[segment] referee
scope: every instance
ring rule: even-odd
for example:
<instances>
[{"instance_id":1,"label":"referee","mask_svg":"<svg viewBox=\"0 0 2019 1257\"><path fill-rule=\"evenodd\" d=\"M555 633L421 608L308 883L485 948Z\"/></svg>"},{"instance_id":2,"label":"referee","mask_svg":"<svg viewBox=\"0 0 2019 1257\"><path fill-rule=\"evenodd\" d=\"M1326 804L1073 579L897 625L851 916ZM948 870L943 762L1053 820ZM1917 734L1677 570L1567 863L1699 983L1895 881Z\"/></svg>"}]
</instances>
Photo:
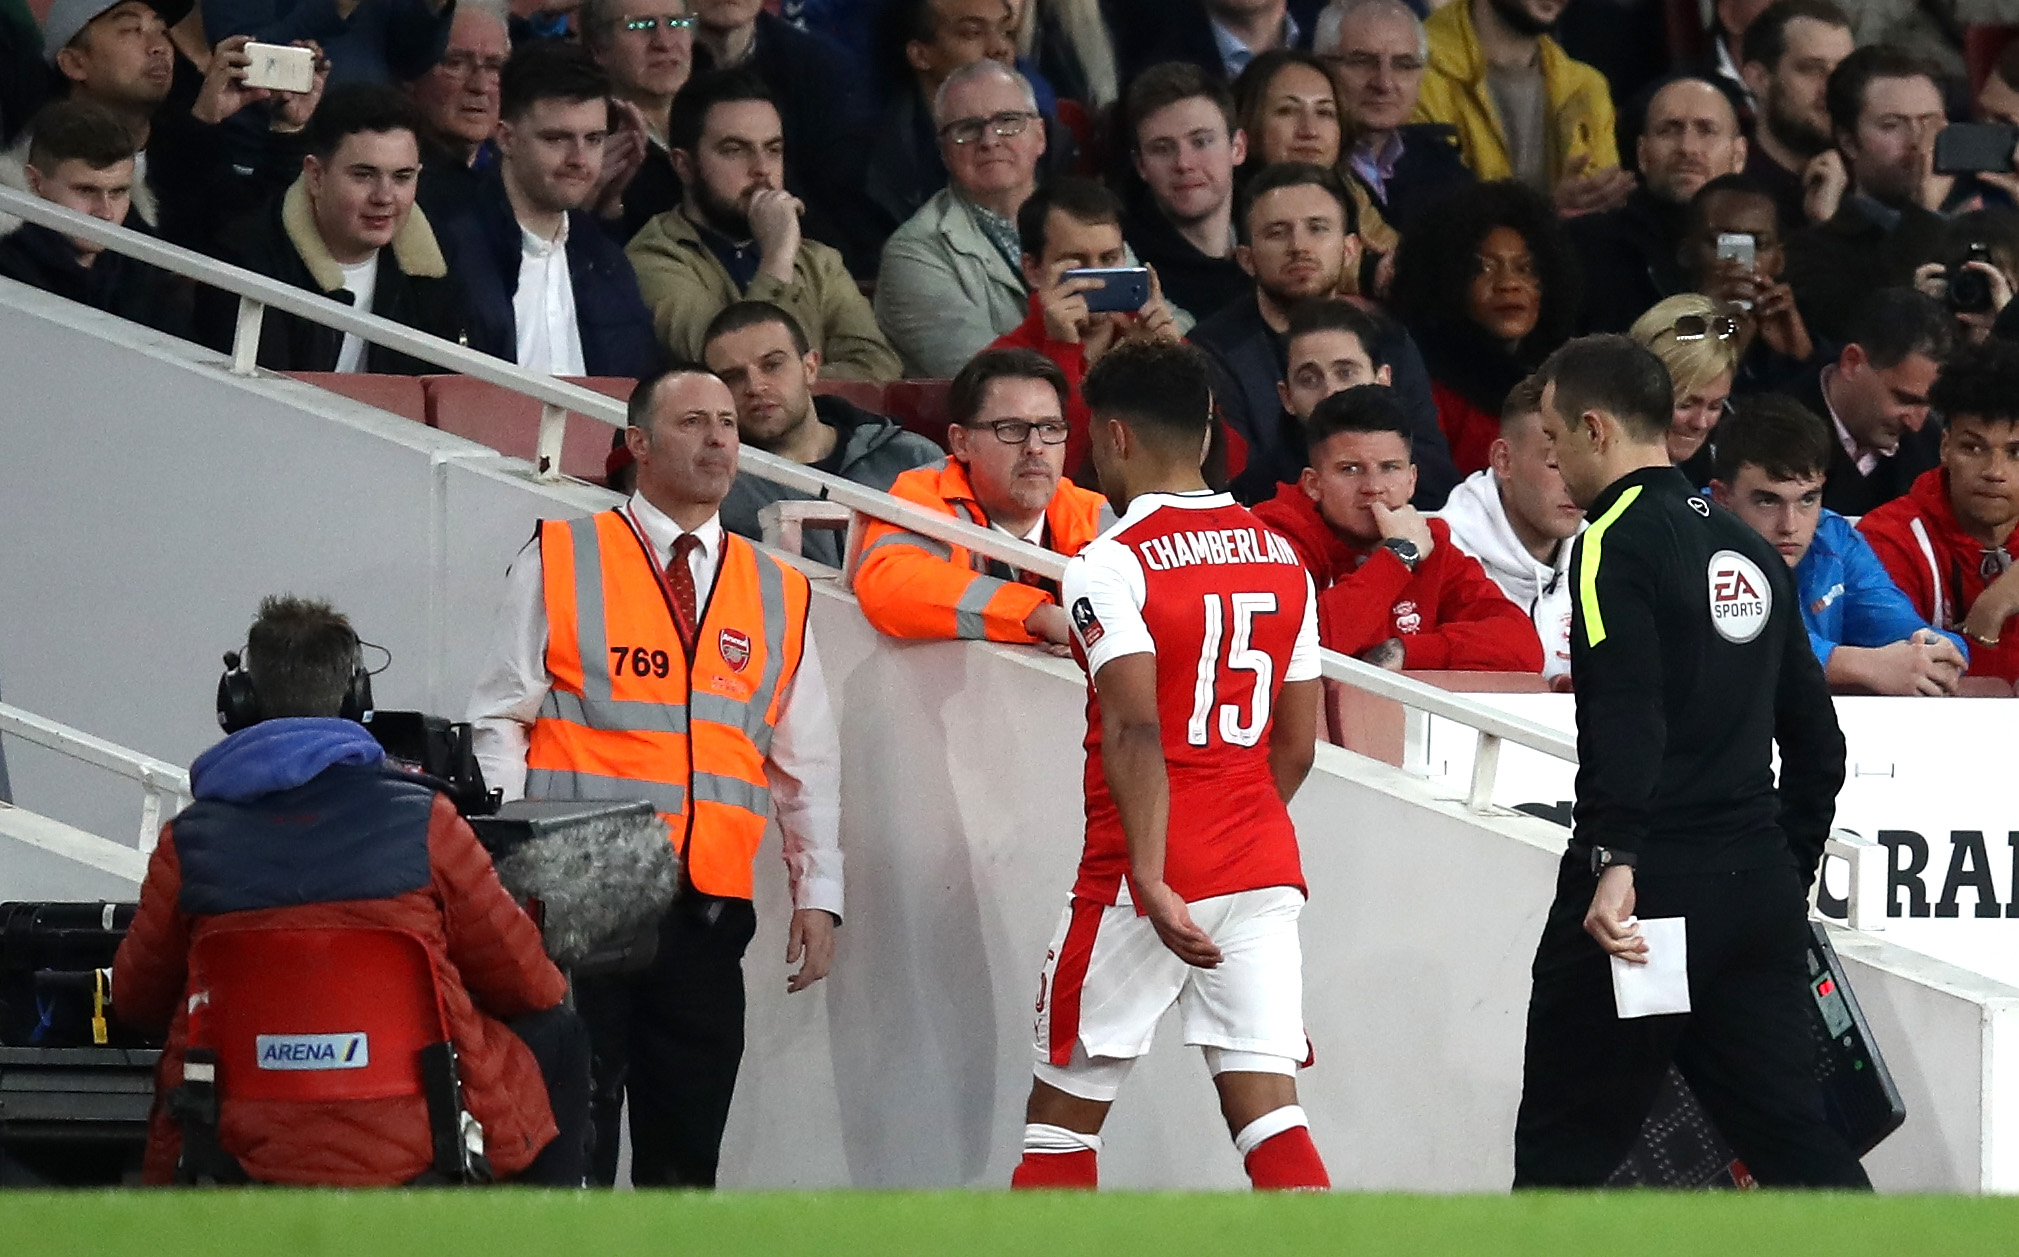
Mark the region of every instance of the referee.
<instances>
[{"instance_id":1,"label":"referee","mask_svg":"<svg viewBox=\"0 0 2019 1257\"><path fill-rule=\"evenodd\" d=\"M1542 418L1570 493L1592 520L1573 556L1572 661L1580 751L1574 829L1533 965L1522 1096L1515 1134L1515 1187L1599 1187L1625 1159L1671 1062L1679 1069L1744 1164L1762 1185L1870 1188L1857 1156L1826 1121L1806 1001L1806 904L1843 777L1845 749L1823 676L1807 642L1785 561L1746 524L1697 495L1665 454L1673 387L1662 362L1625 336L1595 336L1568 342L1543 365ZM1691 1013L1624 1020L1615 1014L1609 956L1646 963L1637 918L1685 918ZM1782 758L1778 785L1770 761L1777 742Z\"/></svg>"}]
</instances>

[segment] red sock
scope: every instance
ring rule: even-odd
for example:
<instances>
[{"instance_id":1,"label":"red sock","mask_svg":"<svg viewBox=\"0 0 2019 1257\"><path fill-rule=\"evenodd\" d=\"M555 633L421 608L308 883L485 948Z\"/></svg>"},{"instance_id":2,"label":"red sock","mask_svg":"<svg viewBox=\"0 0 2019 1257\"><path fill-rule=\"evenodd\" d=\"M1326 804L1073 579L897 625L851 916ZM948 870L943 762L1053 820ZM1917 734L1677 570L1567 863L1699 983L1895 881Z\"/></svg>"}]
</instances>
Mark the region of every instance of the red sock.
<instances>
[{"instance_id":1,"label":"red sock","mask_svg":"<svg viewBox=\"0 0 2019 1257\"><path fill-rule=\"evenodd\" d=\"M1256 1190L1329 1190L1331 1185L1322 1161L1306 1126L1300 1124L1281 1131L1255 1146L1245 1157L1244 1166Z\"/></svg>"},{"instance_id":2,"label":"red sock","mask_svg":"<svg viewBox=\"0 0 2019 1257\"><path fill-rule=\"evenodd\" d=\"M1091 1148L1068 1153L1042 1153L1026 1151L1012 1177L1011 1190L1040 1190L1045 1189L1096 1190L1098 1176L1097 1155Z\"/></svg>"}]
</instances>

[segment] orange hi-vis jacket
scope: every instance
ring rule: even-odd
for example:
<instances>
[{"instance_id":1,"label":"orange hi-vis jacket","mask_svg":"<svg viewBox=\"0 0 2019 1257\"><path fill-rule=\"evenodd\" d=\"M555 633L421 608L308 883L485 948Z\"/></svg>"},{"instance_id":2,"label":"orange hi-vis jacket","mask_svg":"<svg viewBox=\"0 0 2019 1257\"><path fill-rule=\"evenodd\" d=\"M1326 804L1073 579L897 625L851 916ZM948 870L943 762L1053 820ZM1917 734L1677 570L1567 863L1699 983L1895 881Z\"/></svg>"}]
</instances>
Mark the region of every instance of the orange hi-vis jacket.
<instances>
[{"instance_id":1,"label":"orange hi-vis jacket","mask_svg":"<svg viewBox=\"0 0 2019 1257\"><path fill-rule=\"evenodd\" d=\"M705 895L751 899L754 858L771 810L765 762L783 702L803 657L810 593L807 577L726 532L720 566L696 635L693 659L687 659L672 608L648 555L647 545L619 510L583 519L542 522L539 533L549 634L545 663L553 683L531 728L526 793L532 798L649 800L667 822L691 884Z\"/></svg>"},{"instance_id":2,"label":"orange hi-vis jacket","mask_svg":"<svg viewBox=\"0 0 2019 1257\"><path fill-rule=\"evenodd\" d=\"M1010 566L879 520L868 522L853 587L865 617L882 633L901 638L984 640L1026 644L1039 640L1024 628L1024 622L1037 607L1058 599L1048 588L1022 582ZM901 474L888 491L901 500L987 528L990 522L975 496L964 465L950 459ZM1112 517L1105 497L1062 479L1045 513L1045 547L1070 558L1096 538Z\"/></svg>"}]
</instances>

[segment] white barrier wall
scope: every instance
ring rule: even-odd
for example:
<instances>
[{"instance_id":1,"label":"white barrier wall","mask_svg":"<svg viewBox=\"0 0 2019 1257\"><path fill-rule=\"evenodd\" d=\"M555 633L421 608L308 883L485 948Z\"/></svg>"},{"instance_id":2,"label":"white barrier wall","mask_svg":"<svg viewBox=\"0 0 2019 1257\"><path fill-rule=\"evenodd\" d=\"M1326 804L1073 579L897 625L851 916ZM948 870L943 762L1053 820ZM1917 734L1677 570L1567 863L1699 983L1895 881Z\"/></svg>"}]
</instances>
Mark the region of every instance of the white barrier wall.
<instances>
[{"instance_id":1,"label":"white barrier wall","mask_svg":"<svg viewBox=\"0 0 2019 1257\"><path fill-rule=\"evenodd\" d=\"M396 658L378 684L381 703L458 713L487 640L504 567L540 515L577 515L610 500L594 489L535 485L514 465L457 440L286 381L232 379L216 360L0 280L0 528L0 675L10 702L180 764L216 739L209 715L219 652L237 644L260 594L284 588L330 596ZM736 1186L1002 1186L1015 1159L1028 1080L1035 977L1077 859L1083 686L1069 663L1009 648L889 642L871 633L845 595L821 585L815 626L842 724L849 909L834 977L806 994L784 995L784 882L770 847L760 881L760 931L749 960L751 1044L725 1150L724 1183ZM1502 1190L1509 1179L1529 963L1563 831L1527 816L1472 817L1424 780L1324 747L1296 808L1313 896L1305 921L1310 1030L1319 1058L1300 1083L1337 1185L1439 1191ZM1858 993L1908 1097L1910 1123L1870 1160L1879 1184L1890 1189L2019 1190L2018 993L1868 940L1842 942ZM1243 1182L1199 1060L1166 1034L1117 1104L1103 1174L1114 1187L1237 1187ZM138 813L132 785L10 740L7 750L17 802L99 834L128 834ZM0 900L16 885L52 895L43 856L0 836ZM74 897L108 894L103 877L79 875Z\"/></svg>"}]
</instances>

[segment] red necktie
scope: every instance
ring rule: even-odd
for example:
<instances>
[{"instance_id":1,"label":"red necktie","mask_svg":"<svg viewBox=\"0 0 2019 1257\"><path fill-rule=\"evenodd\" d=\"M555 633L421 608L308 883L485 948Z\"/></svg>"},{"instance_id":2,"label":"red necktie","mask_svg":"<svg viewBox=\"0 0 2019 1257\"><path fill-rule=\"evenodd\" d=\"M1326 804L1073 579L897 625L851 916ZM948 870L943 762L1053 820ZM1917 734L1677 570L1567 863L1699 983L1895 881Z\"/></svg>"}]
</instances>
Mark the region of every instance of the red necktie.
<instances>
[{"instance_id":1,"label":"red necktie","mask_svg":"<svg viewBox=\"0 0 2019 1257\"><path fill-rule=\"evenodd\" d=\"M689 557L701 544L700 538L691 532L677 538L672 548L672 558L666 573L676 610L679 630L686 652L692 656L698 627L697 589Z\"/></svg>"}]
</instances>

